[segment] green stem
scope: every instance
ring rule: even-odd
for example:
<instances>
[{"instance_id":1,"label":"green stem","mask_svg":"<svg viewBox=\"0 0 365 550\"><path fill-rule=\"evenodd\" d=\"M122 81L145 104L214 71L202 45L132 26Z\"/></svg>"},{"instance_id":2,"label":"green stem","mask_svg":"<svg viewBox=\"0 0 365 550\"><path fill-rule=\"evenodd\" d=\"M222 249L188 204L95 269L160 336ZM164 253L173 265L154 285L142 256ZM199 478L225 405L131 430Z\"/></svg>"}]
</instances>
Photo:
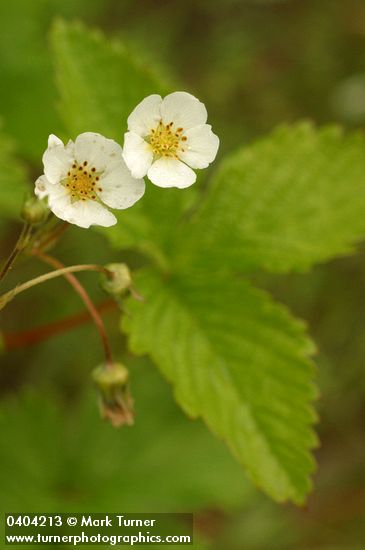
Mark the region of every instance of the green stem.
<instances>
[{"instance_id":1,"label":"green stem","mask_svg":"<svg viewBox=\"0 0 365 550\"><path fill-rule=\"evenodd\" d=\"M82 265L77 265L66 267L52 271L30 280L14 288L8 292L0 296L0 310L17 295L24 291L37 285L57 277L70 273L85 271L94 271L101 272L107 275L111 275L110 271L101 266L94 264L86 264Z\"/></svg>"},{"instance_id":2,"label":"green stem","mask_svg":"<svg viewBox=\"0 0 365 550\"><path fill-rule=\"evenodd\" d=\"M25 223L22 229L21 233L15 246L9 257L5 263L1 271L0 276L0 281L2 281L10 270L20 252L27 246L31 232L32 228L29 224Z\"/></svg>"}]
</instances>

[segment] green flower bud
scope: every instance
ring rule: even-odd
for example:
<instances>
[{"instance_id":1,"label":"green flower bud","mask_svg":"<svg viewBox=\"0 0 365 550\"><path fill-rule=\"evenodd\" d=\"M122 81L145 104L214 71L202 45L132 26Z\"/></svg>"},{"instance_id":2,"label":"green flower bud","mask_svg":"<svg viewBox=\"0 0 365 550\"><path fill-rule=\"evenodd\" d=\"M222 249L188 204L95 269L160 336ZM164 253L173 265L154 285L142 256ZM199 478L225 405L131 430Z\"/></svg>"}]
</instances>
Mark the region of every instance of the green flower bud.
<instances>
[{"instance_id":1,"label":"green flower bud","mask_svg":"<svg viewBox=\"0 0 365 550\"><path fill-rule=\"evenodd\" d=\"M26 200L24 204L21 212L21 216L23 220L27 223L32 226L41 224L45 221L49 214L49 209L45 202L35 197L31 197Z\"/></svg>"},{"instance_id":2,"label":"green flower bud","mask_svg":"<svg viewBox=\"0 0 365 550\"><path fill-rule=\"evenodd\" d=\"M114 363L110 365L102 365L96 368L92 373L92 377L99 391L99 405L102 418L109 421L113 426L118 427L126 424L131 426L134 421L133 400L130 394L128 381L129 379L129 373L126 367L119 363Z\"/></svg>"},{"instance_id":3,"label":"green flower bud","mask_svg":"<svg viewBox=\"0 0 365 550\"><path fill-rule=\"evenodd\" d=\"M103 289L110 294L114 296L121 296L127 292L130 288L132 283L131 273L127 265L123 263L113 263L105 266L106 269L110 272L109 276L104 274L101 276L100 283Z\"/></svg>"}]
</instances>

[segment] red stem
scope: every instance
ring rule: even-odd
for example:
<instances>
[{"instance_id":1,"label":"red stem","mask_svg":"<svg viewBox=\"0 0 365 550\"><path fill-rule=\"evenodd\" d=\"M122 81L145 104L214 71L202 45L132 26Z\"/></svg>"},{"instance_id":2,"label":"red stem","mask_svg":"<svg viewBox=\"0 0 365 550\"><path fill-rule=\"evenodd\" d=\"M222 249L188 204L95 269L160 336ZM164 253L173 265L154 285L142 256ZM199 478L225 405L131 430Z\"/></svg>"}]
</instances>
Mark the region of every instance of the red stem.
<instances>
[{"instance_id":1,"label":"red stem","mask_svg":"<svg viewBox=\"0 0 365 550\"><path fill-rule=\"evenodd\" d=\"M103 321L90 297L84 288L75 276L71 273L66 273L64 276L81 298L89 312L99 333L102 343L104 351L106 362L107 365L111 365L113 362L110 344L108 338ZM32 253L44 262L57 269L61 269L65 266L60 261L38 249L33 249Z\"/></svg>"},{"instance_id":2,"label":"red stem","mask_svg":"<svg viewBox=\"0 0 365 550\"><path fill-rule=\"evenodd\" d=\"M14 349L31 346L58 334L60 334L87 323L93 319L89 311L84 311L61 320L21 332L15 333L3 333L2 336L4 346L7 351ZM118 306L113 300L109 299L93 307L100 313L114 309Z\"/></svg>"}]
</instances>

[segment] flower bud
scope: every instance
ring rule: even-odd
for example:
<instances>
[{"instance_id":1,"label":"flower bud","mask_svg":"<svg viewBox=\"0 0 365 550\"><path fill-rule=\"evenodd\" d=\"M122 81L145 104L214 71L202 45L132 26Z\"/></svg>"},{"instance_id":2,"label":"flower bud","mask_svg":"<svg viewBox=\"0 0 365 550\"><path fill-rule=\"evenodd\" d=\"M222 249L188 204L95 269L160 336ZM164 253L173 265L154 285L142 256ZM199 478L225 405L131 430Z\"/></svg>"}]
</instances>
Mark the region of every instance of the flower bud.
<instances>
[{"instance_id":1,"label":"flower bud","mask_svg":"<svg viewBox=\"0 0 365 550\"><path fill-rule=\"evenodd\" d=\"M109 365L102 365L96 368L92 374L93 379L99 391L99 405L102 418L109 421L113 426L118 427L126 424L131 426L134 421L133 400L130 394L128 381L129 379L129 373L126 367L119 363L114 363Z\"/></svg>"},{"instance_id":2,"label":"flower bud","mask_svg":"<svg viewBox=\"0 0 365 550\"><path fill-rule=\"evenodd\" d=\"M110 294L114 296L122 296L130 288L132 283L131 274L129 269L127 265L123 263L113 263L105 266L106 269L110 272L109 276L104 274L101 276L100 283L103 289Z\"/></svg>"},{"instance_id":3,"label":"flower bud","mask_svg":"<svg viewBox=\"0 0 365 550\"><path fill-rule=\"evenodd\" d=\"M49 209L45 202L35 197L31 197L26 200L24 204L21 212L21 216L24 221L30 225L38 225L45 221L49 214Z\"/></svg>"}]
</instances>

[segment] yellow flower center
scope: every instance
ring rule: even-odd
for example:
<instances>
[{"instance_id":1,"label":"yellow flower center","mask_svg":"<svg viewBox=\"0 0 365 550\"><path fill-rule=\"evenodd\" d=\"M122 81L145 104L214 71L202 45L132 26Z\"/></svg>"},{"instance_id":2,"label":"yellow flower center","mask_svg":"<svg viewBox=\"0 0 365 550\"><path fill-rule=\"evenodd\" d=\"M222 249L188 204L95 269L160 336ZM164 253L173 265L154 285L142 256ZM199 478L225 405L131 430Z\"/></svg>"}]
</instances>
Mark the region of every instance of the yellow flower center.
<instances>
[{"instance_id":1,"label":"yellow flower center","mask_svg":"<svg viewBox=\"0 0 365 550\"><path fill-rule=\"evenodd\" d=\"M80 164L75 161L72 166L66 177L61 183L70 191L72 203L78 200L85 201L89 199L94 200L98 200L97 191L100 192L103 190L99 183L100 176L97 172L95 167L88 168L88 162L86 161Z\"/></svg>"},{"instance_id":2,"label":"yellow flower center","mask_svg":"<svg viewBox=\"0 0 365 550\"><path fill-rule=\"evenodd\" d=\"M151 129L150 135L148 136L147 141L149 142L155 156L159 158L162 157L168 157L177 159L179 158L178 153L185 151L184 147L187 137L183 135L184 128L180 127L174 130L173 128L174 124L173 121L166 125L165 126L161 120L155 129Z\"/></svg>"}]
</instances>

